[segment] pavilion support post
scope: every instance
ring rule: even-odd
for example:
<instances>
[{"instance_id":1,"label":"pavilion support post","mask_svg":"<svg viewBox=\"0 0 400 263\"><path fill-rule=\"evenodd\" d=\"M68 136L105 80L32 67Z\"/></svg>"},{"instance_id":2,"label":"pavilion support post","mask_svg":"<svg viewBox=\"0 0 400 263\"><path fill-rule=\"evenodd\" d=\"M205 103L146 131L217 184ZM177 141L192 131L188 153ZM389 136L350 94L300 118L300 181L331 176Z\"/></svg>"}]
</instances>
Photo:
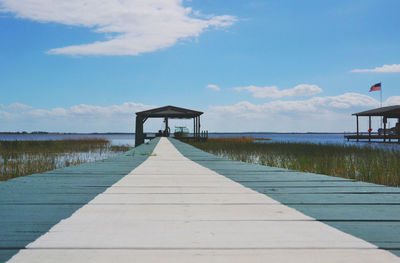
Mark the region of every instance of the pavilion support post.
<instances>
[{"instance_id":1,"label":"pavilion support post","mask_svg":"<svg viewBox=\"0 0 400 263\"><path fill-rule=\"evenodd\" d=\"M194 138L196 141L197 135L197 117L195 117L194 120Z\"/></svg>"},{"instance_id":2,"label":"pavilion support post","mask_svg":"<svg viewBox=\"0 0 400 263\"><path fill-rule=\"evenodd\" d=\"M168 127L168 117L165 117L165 136L168 137L169 136Z\"/></svg>"},{"instance_id":3,"label":"pavilion support post","mask_svg":"<svg viewBox=\"0 0 400 263\"><path fill-rule=\"evenodd\" d=\"M371 141L371 135L372 131L371 124L371 116L369 116L369 130L368 131L369 135L369 139L368 139L370 143Z\"/></svg>"},{"instance_id":4,"label":"pavilion support post","mask_svg":"<svg viewBox=\"0 0 400 263\"><path fill-rule=\"evenodd\" d=\"M383 119L384 131L383 129L384 135L384 142L386 142L386 129L387 119L385 116Z\"/></svg>"},{"instance_id":5,"label":"pavilion support post","mask_svg":"<svg viewBox=\"0 0 400 263\"><path fill-rule=\"evenodd\" d=\"M136 147L144 143L144 138L143 127L144 121L143 117L139 116L136 116L135 139L135 147Z\"/></svg>"},{"instance_id":6,"label":"pavilion support post","mask_svg":"<svg viewBox=\"0 0 400 263\"><path fill-rule=\"evenodd\" d=\"M356 141L359 142L359 117L360 116L356 115L356 123L357 137Z\"/></svg>"},{"instance_id":7,"label":"pavilion support post","mask_svg":"<svg viewBox=\"0 0 400 263\"><path fill-rule=\"evenodd\" d=\"M201 132L201 124L200 120L201 120L199 115L198 120L198 129L199 137L202 137L200 136Z\"/></svg>"},{"instance_id":8,"label":"pavilion support post","mask_svg":"<svg viewBox=\"0 0 400 263\"><path fill-rule=\"evenodd\" d=\"M195 121L195 116L193 119L193 135L195 138L195 126L196 128Z\"/></svg>"}]
</instances>

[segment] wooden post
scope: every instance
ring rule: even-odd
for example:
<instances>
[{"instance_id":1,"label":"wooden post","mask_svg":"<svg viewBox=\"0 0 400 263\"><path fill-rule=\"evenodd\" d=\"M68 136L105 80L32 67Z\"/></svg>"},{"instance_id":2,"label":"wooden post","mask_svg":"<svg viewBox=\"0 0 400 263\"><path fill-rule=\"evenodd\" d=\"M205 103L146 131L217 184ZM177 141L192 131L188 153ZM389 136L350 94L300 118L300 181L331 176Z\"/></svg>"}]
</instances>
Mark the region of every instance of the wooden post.
<instances>
[{"instance_id":1,"label":"wooden post","mask_svg":"<svg viewBox=\"0 0 400 263\"><path fill-rule=\"evenodd\" d=\"M360 116L356 115L356 123L357 129L356 127L357 131L357 137L356 141L359 142L359 117Z\"/></svg>"},{"instance_id":2,"label":"wooden post","mask_svg":"<svg viewBox=\"0 0 400 263\"><path fill-rule=\"evenodd\" d=\"M197 117L195 117L195 128L194 132L195 130L194 134L194 138L198 137L197 136L197 120L198 122Z\"/></svg>"},{"instance_id":3,"label":"wooden post","mask_svg":"<svg viewBox=\"0 0 400 263\"><path fill-rule=\"evenodd\" d=\"M144 143L143 125L144 121L143 117L139 116L136 116L136 120L135 143L135 147L136 147Z\"/></svg>"},{"instance_id":4,"label":"wooden post","mask_svg":"<svg viewBox=\"0 0 400 263\"><path fill-rule=\"evenodd\" d=\"M369 131L368 129L369 135L369 142L371 142L371 131L372 133L371 126L371 116L369 116Z\"/></svg>"},{"instance_id":5,"label":"wooden post","mask_svg":"<svg viewBox=\"0 0 400 263\"><path fill-rule=\"evenodd\" d=\"M198 125L199 137L201 137L201 127L200 120L201 120L199 115L198 120Z\"/></svg>"},{"instance_id":6,"label":"wooden post","mask_svg":"<svg viewBox=\"0 0 400 263\"><path fill-rule=\"evenodd\" d=\"M383 118L384 130L384 142L386 142L386 130L387 118L385 117Z\"/></svg>"},{"instance_id":7,"label":"wooden post","mask_svg":"<svg viewBox=\"0 0 400 263\"><path fill-rule=\"evenodd\" d=\"M168 135L167 137L169 137L168 129L168 119L166 116L165 121L165 131L166 135Z\"/></svg>"},{"instance_id":8,"label":"wooden post","mask_svg":"<svg viewBox=\"0 0 400 263\"><path fill-rule=\"evenodd\" d=\"M195 126L196 128L195 122L195 118L193 118L193 137L195 137Z\"/></svg>"},{"instance_id":9,"label":"wooden post","mask_svg":"<svg viewBox=\"0 0 400 263\"><path fill-rule=\"evenodd\" d=\"M400 132L400 131L397 127L398 127L397 124L398 126L397 122L398 124L400 122L400 118L397 119L396 127L396 135L399 136L400 136L399 132ZM397 143L400 143L400 137L397 139Z\"/></svg>"}]
</instances>

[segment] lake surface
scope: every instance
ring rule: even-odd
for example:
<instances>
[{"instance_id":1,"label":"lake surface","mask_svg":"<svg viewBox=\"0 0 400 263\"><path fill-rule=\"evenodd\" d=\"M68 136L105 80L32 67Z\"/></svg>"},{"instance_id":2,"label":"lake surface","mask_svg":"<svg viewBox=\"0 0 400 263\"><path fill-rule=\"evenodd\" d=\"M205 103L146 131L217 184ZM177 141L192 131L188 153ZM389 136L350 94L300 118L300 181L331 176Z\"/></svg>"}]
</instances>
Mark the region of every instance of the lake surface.
<instances>
[{"instance_id":1,"label":"lake surface","mask_svg":"<svg viewBox=\"0 0 400 263\"><path fill-rule=\"evenodd\" d=\"M300 142L317 143L340 144L374 145L380 147L393 147L400 148L400 145L394 144L372 143L373 144L365 143L347 142L342 133L258 133L209 133L209 138L230 137L242 137L242 136L258 138L268 138L272 140L266 142ZM133 133L117 134L102 134L97 134L0 134L0 140L50 140L73 139L82 139L99 138L111 140L112 145L125 145L134 146L135 136Z\"/></svg>"},{"instance_id":2,"label":"lake surface","mask_svg":"<svg viewBox=\"0 0 400 263\"><path fill-rule=\"evenodd\" d=\"M329 134L325 133L316 134L318 133L214 133L209 135L210 138L227 137L240 137L242 136L258 138L269 138L273 142L300 142L319 143L323 143L342 144L347 142L344 137L344 134L332 133Z\"/></svg>"},{"instance_id":3,"label":"lake surface","mask_svg":"<svg viewBox=\"0 0 400 263\"><path fill-rule=\"evenodd\" d=\"M75 139L94 139L94 138L110 140L112 145L127 145L134 146L134 142L135 134L125 134L0 134L0 140L52 140Z\"/></svg>"}]
</instances>

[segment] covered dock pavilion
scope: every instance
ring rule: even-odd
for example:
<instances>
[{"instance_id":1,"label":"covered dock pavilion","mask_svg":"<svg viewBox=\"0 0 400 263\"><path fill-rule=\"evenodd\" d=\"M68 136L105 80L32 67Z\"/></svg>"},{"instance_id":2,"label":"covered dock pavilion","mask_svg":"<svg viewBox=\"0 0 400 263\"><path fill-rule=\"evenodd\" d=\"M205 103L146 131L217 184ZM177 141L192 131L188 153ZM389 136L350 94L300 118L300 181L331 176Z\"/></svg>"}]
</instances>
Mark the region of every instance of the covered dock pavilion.
<instances>
[{"instance_id":1,"label":"covered dock pavilion","mask_svg":"<svg viewBox=\"0 0 400 263\"><path fill-rule=\"evenodd\" d=\"M397 140L398 143L400 143L400 105L396 105L392 106L382 107L365 111L352 114L354 116L356 116L356 135L346 135L345 137L348 141L352 139L358 142L361 140L366 140L369 142L373 141L394 142ZM381 117L383 121L383 129L374 134L372 132L372 117ZM359 124L359 117L368 117L369 123L369 129L367 134L360 133ZM388 119L391 118L397 119L396 127L391 128L387 128Z\"/></svg>"},{"instance_id":2,"label":"covered dock pavilion","mask_svg":"<svg viewBox=\"0 0 400 263\"><path fill-rule=\"evenodd\" d=\"M168 119L193 119L193 135L191 138L203 138L207 136L207 132L201 132L200 116L204 113L202 112L189 109L182 108L174 106L169 105L167 106L161 107L139 112L136 112L136 122L135 143L135 147L136 147L144 143L145 139L151 139L155 137L169 137L170 131L168 124ZM148 135L143 132L143 128L144 124L148 118L163 118L165 123L165 129L160 133L153 135Z\"/></svg>"}]
</instances>

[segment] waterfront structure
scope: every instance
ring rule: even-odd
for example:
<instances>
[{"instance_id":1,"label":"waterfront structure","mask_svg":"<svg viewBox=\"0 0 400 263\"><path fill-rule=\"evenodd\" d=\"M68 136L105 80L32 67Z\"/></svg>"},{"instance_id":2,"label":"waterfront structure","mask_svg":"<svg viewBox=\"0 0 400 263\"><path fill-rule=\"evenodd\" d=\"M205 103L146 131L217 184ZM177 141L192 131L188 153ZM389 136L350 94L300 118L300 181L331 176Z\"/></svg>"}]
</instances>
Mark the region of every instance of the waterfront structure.
<instances>
[{"instance_id":1,"label":"waterfront structure","mask_svg":"<svg viewBox=\"0 0 400 263\"><path fill-rule=\"evenodd\" d=\"M356 140L358 142L362 140L366 140L370 142L374 140L376 141L391 142L400 142L400 105L395 105L393 106L381 107L365 111L352 114L354 116L356 116L356 135L346 135L345 137L348 141L352 139ZM359 117L368 117L369 122L369 126L368 133L364 134L360 133L359 124ZM377 134L372 133L372 117L378 117L382 118L383 128L379 129ZM389 117L390 118L398 119L395 127L388 129L387 125Z\"/></svg>"},{"instance_id":2,"label":"waterfront structure","mask_svg":"<svg viewBox=\"0 0 400 263\"><path fill-rule=\"evenodd\" d=\"M170 133L170 129L168 125L168 119L193 119L193 138L198 138L203 134L200 129L201 127L200 120L200 116L204 113L202 112L178 107L169 105L162 107L139 112L136 113L136 122L135 143L135 147L140 145L144 143L145 139L151 139L155 137L169 137ZM144 134L143 130L143 126L145 122L148 118L163 118L165 123L165 127L164 131L160 131L154 135L150 135Z\"/></svg>"},{"instance_id":3,"label":"waterfront structure","mask_svg":"<svg viewBox=\"0 0 400 263\"><path fill-rule=\"evenodd\" d=\"M180 141L166 137L154 139L118 157L10 180L0 183L0 232L1 240L0 261L41 263L52 262L229 262L237 263L242 262L345 263L400 262L400 189L342 178L233 161L204 152Z\"/></svg>"}]
</instances>

